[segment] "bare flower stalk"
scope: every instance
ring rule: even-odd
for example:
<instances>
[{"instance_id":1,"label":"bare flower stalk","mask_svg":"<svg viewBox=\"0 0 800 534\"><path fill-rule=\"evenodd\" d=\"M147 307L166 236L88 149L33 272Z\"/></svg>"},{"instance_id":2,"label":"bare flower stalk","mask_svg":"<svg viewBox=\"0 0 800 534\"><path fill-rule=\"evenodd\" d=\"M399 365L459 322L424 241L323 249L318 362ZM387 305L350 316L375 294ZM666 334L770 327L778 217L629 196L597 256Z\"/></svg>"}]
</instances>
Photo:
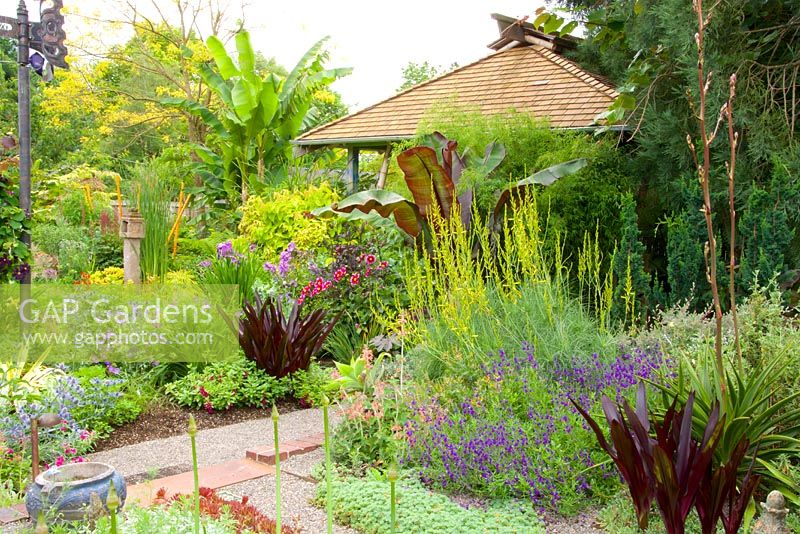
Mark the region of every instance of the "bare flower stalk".
<instances>
[{"instance_id":1,"label":"bare flower stalk","mask_svg":"<svg viewBox=\"0 0 800 534\"><path fill-rule=\"evenodd\" d=\"M711 72L705 73L704 34L710 19L710 12L707 18L701 0L693 0L693 8L697 16L698 28L695 38L698 52L697 75L699 90L699 103L696 112L702 143L702 160L698 160L698 154L690 135L686 138L694 159L703 193L703 205L701 209L705 219L708 238L704 250L707 268L707 277L712 290L715 324L715 360L721 394L724 398L727 394L725 380L722 379L724 372L722 344L722 310L717 277L717 245L713 226L710 187L711 154L710 147L719 127L721 115L713 131L709 135L706 118L707 96L711 81ZM731 119L729 115L729 133L732 128ZM732 179L732 175L729 171L729 183Z\"/></svg>"},{"instance_id":2,"label":"bare flower stalk","mask_svg":"<svg viewBox=\"0 0 800 534\"><path fill-rule=\"evenodd\" d=\"M728 181L730 224L730 235L729 288L731 312L733 322L735 345L739 370L743 372L743 362L739 331L735 286L735 239L736 229L735 188L734 184L736 163L736 156L738 145L738 132L734 132L733 115L733 103L736 93L736 75L734 72L729 79L729 98L720 115L724 114L727 120L727 126L730 149L730 156L726 166Z\"/></svg>"}]
</instances>

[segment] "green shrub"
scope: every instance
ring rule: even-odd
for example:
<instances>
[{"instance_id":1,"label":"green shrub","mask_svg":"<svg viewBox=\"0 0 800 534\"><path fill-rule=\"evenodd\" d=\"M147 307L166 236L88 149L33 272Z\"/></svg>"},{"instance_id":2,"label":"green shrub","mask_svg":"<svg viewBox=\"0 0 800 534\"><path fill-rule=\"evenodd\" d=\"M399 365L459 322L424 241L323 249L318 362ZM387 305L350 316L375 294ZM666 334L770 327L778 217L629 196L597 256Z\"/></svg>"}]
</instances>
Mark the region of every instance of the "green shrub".
<instances>
[{"instance_id":1,"label":"green shrub","mask_svg":"<svg viewBox=\"0 0 800 534\"><path fill-rule=\"evenodd\" d=\"M276 400L291 393L291 384L289 380L277 379L258 369L254 363L248 360L242 359L235 362L213 364L200 368L194 368L184 377L167 385L166 393L180 405L195 408L204 408L208 410L225 410L235 407L265 407L270 405Z\"/></svg>"},{"instance_id":2,"label":"green shrub","mask_svg":"<svg viewBox=\"0 0 800 534\"><path fill-rule=\"evenodd\" d=\"M119 175L112 171L100 170L81 163L73 168L69 173L56 176L44 175L33 183L34 187L33 195L35 196L34 205L37 211L36 215L51 219L57 215L59 201L77 192L83 195L84 186L89 185L93 195L101 194L99 201L102 208L107 206L108 201L111 197L116 198L115 187L115 182ZM77 207L77 221L80 222L81 200L75 197L74 201ZM96 199L92 198L94 204Z\"/></svg>"},{"instance_id":3,"label":"green shrub","mask_svg":"<svg viewBox=\"0 0 800 534\"><path fill-rule=\"evenodd\" d=\"M133 385L129 380L119 379L109 379L109 368L118 374L120 370L110 365L95 365L83 367L72 370L70 374L76 378L81 387L86 391L95 391L102 387L102 394L115 399L114 402L102 407L92 404L84 404L73 410L72 416L94 432L97 437L104 437L109 435L114 428L133 421L142 413L151 398L138 391L129 389Z\"/></svg>"},{"instance_id":4,"label":"green shrub","mask_svg":"<svg viewBox=\"0 0 800 534\"><path fill-rule=\"evenodd\" d=\"M77 279L83 273L93 271L94 265L91 244L85 240L67 240L60 243L58 251L58 255L59 275L68 279Z\"/></svg>"},{"instance_id":5,"label":"green shrub","mask_svg":"<svg viewBox=\"0 0 800 534\"><path fill-rule=\"evenodd\" d=\"M179 143L174 145L165 147L159 154L150 161L150 171L156 175L160 181L167 183L168 187L174 190L178 190L182 185L189 186L195 184L196 174L196 167L195 150L189 143Z\"/></svg>"},{"instance_id":6,"label":"green shrub","mask_svg":"<svg viewBox=\"0 0 800 534\"><path fill-rule=\"evenodd\" d=\"M448 374L470 378L475 377L480 363L486 363L487 355L499 347L520 347L527 342L533 343L537 354L550 361L563 361L574 357L585 358L596 352L606 356L613 347L614 337L600 331L596 323L582 308L578 300L570 299L558 300L566 290L540 283L523 285L515 295L505 295L495 288L488 288L485 294L485 304L481 306L457 308L458 318L445 313L433 313L423 326L425 338L409 354L416 375L436 378Z\"/></svg>"},{"instance_id":7,"label":"green shrub","mask_svg":"<svg viewBox=\"0 0 800 534\"><path fill-rule=\"evenodd\" d=\"M326 182L318 186L313 185L301 190L275 190L269 197L251 196L243 207L242 219L239 225L240 236L234 241L238 249L244 250L251 244L257 244L260 251L268 257L276 255L286 248L292 240L300 250L312 250L322 245L326 245L336 233L339 226L335 220L306 218L305 213L317 208L328 205L338 200L338 196Z\"/></svg>"},{"instance_id":8,"label":"green shrub","mask_svg":"<svg viewBox=\"0 0 800 534\"><path fill-rule=\"evenodd\" d=\"M795 230L789 223L787 207L779 196L783 191L776 187L769 190L755 186L750 193L739 223L739 240L742 246L741 263L741 283L746 287L766 284L776 275L782 274L787 268L785 253L789 250L789 245L794 238Z\"/></svg>"},{"instance_id":9,"label":"green shrub","mask_svg":"<svg viewBox=\"0 0 800 534\"><path fill-rule=\"evenodd\" d=\"M179 239L177 254L170 257L170 270L186 270L196 272L200 269L199 264L202 260L213 258L216 254L216 246L221 240L214 237L199 239L181 236Z\"/></svg>"},{"instance_id":10,"label":"green shrub","mask_svg":"<svg viewBox=\"0 0 800 534\"><path fill-rule=\"evenodd\" d=\"M93 254L94 268L99 270L111 267L121 267L123 264L123 242L117 231L109 231L107 232L97 231L94 236L92 244L93 250Z\"/></svg>"},{"instance_id":11,"label":"green shrub","mask_svg":"<svg viewBox=\"0 0 800 534\"><path fill-rule=\"evenodd\" d=\"M61 243L67 241L88 241L87 233L85 229L70 225L62 223L46 223L34 225L32 231L32 240L35 246L43 252L52 256L57 257L59 253Z\"/></svg>"},{"instance_id":12,"label":"green shrub","mask_svg":"<svg viewBox=\"0 0 800 534\"><path fill-rule=\"evenodd\" d=\"M323 397L325 396L324 388L330 380L330 373L315 363L312 363L308 370L299 370L290 375L292 393L295 398L314 406L321 406Z\"/></svg>"},{"instance_id":13,"label":"green shrub","mask_svg":"<svg viewBox=\"0 0 800 534\"><path fill-rule=\"evenodd\" d=\"M482 154L484 146L493 141L498 141L505 146L507 155L503 162L489 178L474 184L469 184L470 177L466 176L462 187L475 184L478 210L484 214L493 208L497 192L513 181L519 180L547 167L576 158L589 158L589 166L574 174L563 178L543 190L538 199L540 212L549 214L549 227L560 235L565 257L575 260L585 232L594 229L599 221L599 239L604 250L612 250L614 242L620 236L619 207L623 194L632 190L636 185L628 170L626 158L616 147L616 137L599 140L586 133L551 129L547 123L528 114L510 110L504 114L487 116L476 109L461 107L446 102L432 108L419 123L418 135L438 131L457 141L462 148L468 148L474 154Z\"/></svg>"},{"instance_id":14,"label":"green shrub","mask_svg":"<svg viewBox=\"0 0 800 534\"><path fill-rule=\"evenodd\" d=\"M704 229L703 216L696 210L687 210L674 214L667 218L667 278L669 294L669 305L675 305L685 302L693 304L698 300L697 292L702 292L700 302L704 302L706 289L708 285L705 277L705 263L702 244L708 239Z\"/></svg>"},{"instance_id":15,"label":"green shrub","mask_svg":"<svg viewBox=\"0 0 800 534\"><path fill-rule=\"evenodd\" d=\"M121 239L116 232L104 232L99 229L87 231L85 227L74 226L63 221L55 223L34 224L32 234L32 241L39 250L59 260L60 272L65 275L77 276L82 272L122 266L123 245ZM73 257L73 253L78 256Z\"/></svg>"},{"instance_id":16,"label":"green shrub","mask_svg":"<svg viewBox=\"0 0 800 534\"><path fill-rule=\"evenodd\" d=\"M623 197L620 211L622 226L620 245L614 257L613 271L617 281L614 297L614 316L626 326L634 326L640 324L648 315L651 298L650 278L644 269L644 247L640 240L640 232L635 200L631 194L627 194Z\"/></svg>"},{"instance_id":17,"label":"green shrub","mask_svg":"<svg viewBox=\"0 0 800 534\"><path fill-rule=\"evenodd\" d=\"M465 508L442 495L431 492L415 480L401 479L397 484L397 511L398 531L419 534L433 533L470 534L479 532L544 534L545 530L543 523L528 503L512 501L491 503L485 510L479 507ZM392 532L390 525L390 490L388 482L381 480L366 480L354 478L348 478L341 480L335 480L332 485L333 509L337 520L366 534L382 534ZM325 507L325 484L318 484L315 504Z\"/></svg>"},{"instance_id":18,"label":"green shrub","mask_svg":"<svg viewBox=\"0 0 800 534\"><path fill-rule=\"evenodd\" d=\"M694 422L698 433L703 428L714 399L721 399L721 415L727 416L715 457L717 462L726 462L741 436L749 438L750 447L740 474L749 466L751 456L758 449L758 461L754 470L761 475L763 489L781 489L789 499L797 500L796 490L797 482L787 475L790 469L775 469L785 453L797 457L800 416L800 382L797 377L800 370L800 327L785 316L788 311L781 305L781 294L775 287L761 288L756 286L738 308L740 335L743 360L740 364L734 341L732 319L729 313L723 317L723 349L727 395L722 396L713 355L714 337L713 319L681 309L667 313L658 328L641 336L639 341L651 345L659 343L677 364L677 374L672 373L659 380L666 392L658 400L660 409L665 411L676 394L683 403L691 390L696 394Z\"/></svg>"},{"instance_id":19,"label":"green shrub","mask_svg":"<svg viewBox=\"0 0 800 534\"><path fill-rule=\"evenodd\" d=\"M70 225L94 228L99 222L102 214L111 214L111 201L112 195L108 193L94 191L90 194L86 192L83 188L79 188L70 191L60 198L57 205L59 215Z\"/></svg>"},{"instance_id":20,"label":"green shrub","mask_svg":"<svg viewBox=\"0 0 800 534\"><path fill-rule=\"evenodd\" d=\"M277 400L292 394L301 401L305 399L311 404L319 404L322 396L322 387L327 380L327 374L314 362L307 371L297 372L280 379L276 378L257 368L254 362L244 359L236 361L209 365L201 368L195 366L184 376L166 386L166 394L180 405L195 408L204 408L208 410L224 410L235 407L267 407Z\"/></svg>"},{"instance_id":21,"label":"green shrub","mask_svg":"<svg viewBox=\"0 0 800 534\"><path fill-rule=\"evenodd\" d=\"M185 270L172 270L167 272L164 278L164 284L185 285L183 286L197 284L197 280L195 276L191 271Z\"/></svg>"}]
</instances>

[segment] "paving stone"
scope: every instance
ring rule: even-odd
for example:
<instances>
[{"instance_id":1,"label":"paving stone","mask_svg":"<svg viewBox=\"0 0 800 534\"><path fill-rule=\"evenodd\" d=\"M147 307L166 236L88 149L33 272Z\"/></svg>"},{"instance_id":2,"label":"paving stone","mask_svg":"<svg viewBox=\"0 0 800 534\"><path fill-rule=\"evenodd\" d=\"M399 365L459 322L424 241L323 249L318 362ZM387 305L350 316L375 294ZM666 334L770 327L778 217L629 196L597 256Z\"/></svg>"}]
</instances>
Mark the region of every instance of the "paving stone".
<instances>
[{"instance_id":1,"label":"paving stone","mask_svg":"<svg viewBox=\"0 0 800 534\"><path fill-rule=\"evenodd\" d=\"M272 466L246 459L242 459L209 466L198 470L200 487L215 489L235 484L274 473ZM128 487L128 502L145 506L149 505L155 497L160 488L164 488L168 497L176 493L191 494L194 489L193 471L154 480Z\"/></svg>"},{"instance_id":2,"label":"paving stone","mask_svg":"<svg viewBox=\"0 0 800 534\"><path fill-rule=\"evenodd\" d=\"M0 509L0 524L6 524L28 518L28 514L23 503L14 506Z\"/></svg>"}]
</instances>

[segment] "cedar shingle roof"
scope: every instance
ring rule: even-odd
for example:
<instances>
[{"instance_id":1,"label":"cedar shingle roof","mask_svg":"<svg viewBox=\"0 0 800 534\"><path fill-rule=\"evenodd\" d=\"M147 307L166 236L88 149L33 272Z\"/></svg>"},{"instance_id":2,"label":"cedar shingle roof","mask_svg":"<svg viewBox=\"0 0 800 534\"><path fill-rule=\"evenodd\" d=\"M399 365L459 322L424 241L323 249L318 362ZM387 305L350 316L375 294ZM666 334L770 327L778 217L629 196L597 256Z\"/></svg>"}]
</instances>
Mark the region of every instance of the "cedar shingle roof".
<instances>
[{"instance_id":1,"label":"cedar shingle roof","mask_svg":"<svg viewBox=\"0 0 800 534\"><path fill-rule=\"evenodd\" d=\"M298 145L375 143L412 137L422 116L435 103L452 98L459 104L478 108L487 115L504 113L511 109L549 119L551 126L559 128L592 127L597 114L607 109L617 95L613 85L601 78L588 73L572 62L543 46L534 45L514 48L492 54L480 60L418 85L374 105L305 133L296 140Z\"/></svg>"}]
</instances>

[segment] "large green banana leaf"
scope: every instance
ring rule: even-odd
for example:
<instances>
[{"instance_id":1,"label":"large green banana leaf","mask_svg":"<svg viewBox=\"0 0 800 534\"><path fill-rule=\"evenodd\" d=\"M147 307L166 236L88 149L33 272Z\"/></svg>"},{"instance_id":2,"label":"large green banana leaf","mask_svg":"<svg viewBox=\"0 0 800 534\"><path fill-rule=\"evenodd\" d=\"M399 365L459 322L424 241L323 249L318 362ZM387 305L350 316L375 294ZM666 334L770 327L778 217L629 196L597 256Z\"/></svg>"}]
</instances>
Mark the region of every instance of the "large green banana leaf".
<instances>
[{"instance_id":1,"label":"large green banana leaf","mask_svg":"<svg viewBox=\"0 0 800 534\"><path fill-rule=\"evenodd\" d=\"M577 172L588 164L588 160L584 158L579 158L560 163L539 171L528 177L519 181L513 186L506 189L502 192L494 209L493 217L495 221L500 220L505 205L512 197L520 195L524 189L536 184L546 186L552 185L556 181L563 177Z\"/></svg>"},{"instance_id":2,"label":"large green banana leaf","mask_svg":"<svg viewBox=\"0 0 800 534\"><path fill-rule=\"evenodd\" d=\"M206 44L219 70L220 74L225 81L240 74L233 61L225 49L224 45L220 39L212 35L207 39Z\"/></svg>"},{"instance_id":3,"label":"large green banana leaf","mask_svg":"<svg viewBox=\"0 0 800 534\"><path fill-rule=\"evenodd\" d=\"M218 98L221 105L209 106L186 99L170 98L163 100L164 104L200 118L215 135L208 138L206 149L220 156L223 166L213 165L201 158L211 174L218 175L223 168L223 181L230 200L236 200L234 188L249 183L249 191L260 191L268 182L272 183L285 174L278 167L285 167L290 151L290 142L300 131L311 106L316 91L349 73L350 69L324 69L324 63L328 56L323 49L325 38L313 45L283 81L275 73L265 76L256 69L256 58L249 33L243 30L235 35L236 59L230 56L221 40L213 36L205 41L214 63L200 66L200 76Z\"/></svg>"},{"instance_id":4,"label":"large green banana leaf","mask_svg":"<svg viewBox=\"0 0 800 534\"><path fill-rule=\"evenodd\" d=\"M182 98L176 97L169 97L161 100L161 104L170 107L176 108L201 118L208 127L216 134L224 138L228 137L229 132L218 118L206 107L196 102Z\"/></svg>"}]
</instances>

